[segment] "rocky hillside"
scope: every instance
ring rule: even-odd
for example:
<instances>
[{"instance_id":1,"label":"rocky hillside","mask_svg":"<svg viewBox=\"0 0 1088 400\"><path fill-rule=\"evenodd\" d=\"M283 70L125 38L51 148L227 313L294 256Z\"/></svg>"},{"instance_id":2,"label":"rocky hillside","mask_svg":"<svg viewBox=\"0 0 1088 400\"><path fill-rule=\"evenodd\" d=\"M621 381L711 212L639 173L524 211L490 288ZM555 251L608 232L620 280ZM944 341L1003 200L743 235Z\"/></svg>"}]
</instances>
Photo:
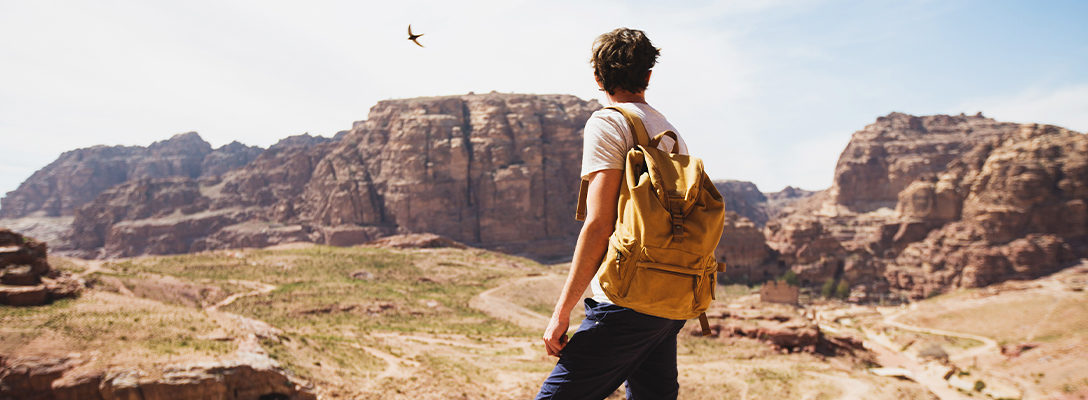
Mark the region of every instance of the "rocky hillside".
<instances>
[{"instance_id":1,"label":"rocky hillside","mask_svg":"<svg viewBox=\"0 0 1088 400\"><path fill-rule=\"evenodd\" d=\"M969 116L961 115L957 116L939 115L918 117L900 113L891 113L854 134L838 160L830 196L835 203L859 212L871 211L883 207L895 207L899 192L921 176L942 172L947 164L976 145L1003 137L1017 130L1019 124L999 122L981 115Z\"/></svg>"},{"instance_id":2,"label":"rocky hillside","mask_svg":"<svg viewBox=\"0 0 1088 400\"><path fill-rule=\"evenodd\" d=\"M1015 278L1034 278L1069 265L1076 259L1087 257L1085 203L1088 199L1088 136L1056 127L1044 125L1003 123L979 116L913 116L893 112L855 134L838 162L833 187L794 204L766 225L767 245L808 284L845 280L861 298L893 289L918 299L956 287L976 287Z\"/></svg>"},{"instance_id":3,"label":"rocky hillside","mask_svg":"<svg viewBox=\"0 0 1088 400\"><path fill-rule=\"evenodd\" d=\"M372 108L367 120L358 122L337 140L296 138L276 144L245 165L217 175L190 174L132 179L103 191L94 200L76 210L69 250L87 256L124 256L188 252L219 248L261 246L290 241L306 241L337 245L359 244L394 233L431 232L473 245L541 256L566 254L579 227L572 217L580 162L581 132L588 115L601 106L566 95L491 94L382 101Z\"/></svg>"},{"instance_id":4,"label":"rocky hillside","mask_svg":"<svg viewBox=\"0 0 1088 400\"><path fill-rule=\"evenodd\" d=\"M765 225L768 220L776 216L785 208L790 206L795 202L817 193L793 187L787 187L780 192L762 193L753 182L734 180L714 181L715 186L723 196L726 209L734 212L761 227Z\"/></svg>"},{"instance_id":5,"label":"rocky hillside","mask_svg":"<svg viewBox=\"0 0 1088 400\"><path fill-rule=\"evenodd\" d=\"M178 177L195 178L218 175L247 163L261 152L260 148L248 146L236 142L214 149L194 131L177 135L167 140L156 142L147 147L135 146L97 146L65 152L57 160L36 172L15 190L8 193L0 200L0 218L15 218L33 215L54 217L72 215L75 209L88 203L105 190L128 181L147 178Z\"/></svg>"},{"instance_id":6,"label":"rocky hillside","mask_svg":"<svg viewBox=\"0 0 1088 400\"><path fill-rule=\"evenodd\" d=\"M82 283L67 273L52 268L47 259L47 244L7 229L0 228L0 306L38 306L60 299L78 296L81 290Z\"/></svg>"}]
</instances>

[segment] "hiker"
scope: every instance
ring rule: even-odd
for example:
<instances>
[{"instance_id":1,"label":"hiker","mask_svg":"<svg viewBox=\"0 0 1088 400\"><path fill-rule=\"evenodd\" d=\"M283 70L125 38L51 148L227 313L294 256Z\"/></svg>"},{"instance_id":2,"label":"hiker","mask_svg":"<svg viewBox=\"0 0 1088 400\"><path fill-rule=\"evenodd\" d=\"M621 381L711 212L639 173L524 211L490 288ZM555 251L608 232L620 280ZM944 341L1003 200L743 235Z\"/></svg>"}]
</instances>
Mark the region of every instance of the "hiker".
<instances>
[{"instance_id":1,"label":"hiker","mask_svg":"<svg viewBox=\"0 0 1088 400\"><path fill-rule=\"evenodd\" d=\"M560 357L556 366L543 384L536 399L604 399L626 381L627 399L676 399L679 389L676 358L677 335L685 323L684 318L672 319L650 315L617 305L602 286L602 261L616 263L617 251L610 251L610 238L617 226L617 203L622 193L630 193L626 188L621 192L627 155L646 134L640 131L638 137L625 113L637 117L650 133L677 131L661 113L646 103L645 94L659 51L641 30L620 28L599 36L594 43L591 61L597 85L606 93L610 106L622 108L623 112L607 108L594 112L585 125L582 169L585 221L577 240L570 271L543 337L548 355ZM594 296L584 300L586 317L576 333L567 341L570 312L588 286ZM656 149L685 155L689 152L682 138L675 134L657 136ZM712 255L698 259L700 264L692 267L698 269L714 261ZM719 208L718 220L722 218L720 196L713 190L718 200L709 199L704 203L715 203ZM717 223L717 235L712 242L716 244L721 232L721 223ZM705 294L707 304L711 295Z\"/></svg>"}]
</instances>

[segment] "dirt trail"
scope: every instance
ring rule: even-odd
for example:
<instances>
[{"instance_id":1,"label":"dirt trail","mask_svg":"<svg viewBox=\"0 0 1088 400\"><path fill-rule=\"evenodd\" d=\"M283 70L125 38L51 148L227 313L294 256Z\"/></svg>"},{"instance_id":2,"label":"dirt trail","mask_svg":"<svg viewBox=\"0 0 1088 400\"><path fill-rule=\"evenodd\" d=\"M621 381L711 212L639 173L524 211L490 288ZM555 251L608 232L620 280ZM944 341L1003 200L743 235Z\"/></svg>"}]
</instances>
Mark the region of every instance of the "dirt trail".
<instances>
[{"instance_id":1,"label":"dirt trail","mask_svg":"<svg viewBox=\"0 0 1088 400\"><path fill-rule=\"evenodd\" d=\"M808 371L804 374L832 382L842 390L842 393L838 399L843 400L864 400L872 398L870 394L873 390L873 386L870 384L861 380L835 374L823 373Z\"/></svg>"},{"instance_id":2,"label":"dirt trail","mask_svg":"<svg viewBox=\"0 0 1088 400\"><path fill-rule=\"evenodd\" d=\"M260 338L276 338L283 333L278 329L262 321L249 318L240 315L218 310L243 297L266 294L276 289L276 286L253 281L231 280L232 284L253 288L251 291L233 294L215 304L203 308L204 312L228 334L233 337L237 347L235 351L236 355L249 360L276 364L269 357L259 342ZM100 260L87 260L75 258L69 258L72 262L85 267L83 271L74 275L81 280L85 277L98 272L113 272L104 266L106 261ZM122 295L136 297L126 286L120 285L118 289Z\"/></svg>"},{"instance_id":3,"label":"dirt trail","mask_svg":"<svg viewBox=\"0 0 1088 400\"><path fill-rule=\"evenodd\" d=\"M492 317L508 321L524 328L544 330L550 318L527 308L516 304L504 298L500 297L497 293L509 287L527 283L538 280L546 280L554 278L548 275L521 277L506 282L496 287L487 290L472 298L469 303L470 307L477 309Z\"/></svg>"},{"instance_id":4,"label":"dirt trail","mask_svg":"<svg viewBox=\"0 0 1088 400\"><path fill-rule=\"evenodd\" d=\"M941 400L964 400L968 398L949 385L937 371L927 369L920 363L914 360L905 354L895 350L897 346L885 335L863 328L863 332L867 338L863 345L876 355L878 363L884 367L901 368L911 372L912 379L927 388Z\"/></svg>"},{"instance_id":5,"label":"dirt trail","mask_svg":"<svg viewBox=\"0 0 1088 400\"><path fill-rule=\"evenodd\" d=\"M968 359L989 353L1000 355L1000 349L998 343L993 339L983 336L960 332L957 332L911 325L900 322L896 320L910 310L900 310L898 312L885 316L883 322L888 325L900 329L926 334L973 340L983 343L981 346L977 346L956 355L951 359L955 361Z\"/></svg>"},{"instance_id":6,"label":"dirt trail","mask_svg":"<svg viewBox=\"0 0 1088 400\"><path fill-rule=\"evenodd\" d=\"M233 294L225 298L216 304L208 306L203 309L206 311L217 311L219 308L227 306L231 304L242 297L246 297L266 294L271 292L277 288L276 286L254 281L236 280L229 280L228 283L255 288L254 290L247 292Z\"/></svg>"},{"instance_id":7,"label":"dirt trail","mask_svg":"<svg viewBox=\"0 0 1088 400\"><path fill-rule=\"evenodd\" d=\"M382 383L383 379L390 378L396 379L401 378L407 378L414 376L420 365L418 362L405 358L399 357L372 347L365 346L355 343L351 343L350 346L364 351L380 359L386 363L386 368L377 375L369 378L367 384L368 387L374 387Z\"/></svg>"},{"instance_id":8,"label":"dirt trail","mask_svg":"<svg viewBox=\"0 0 1088 400\"><path fill-rule=\"evenodd\" d=\"M681 373L691 373L693 370L698 372L723 370L724 371L733 371L737 373L717 375L729 382L734 383L739 389L739 400L749 400L750 384L740 377L740 373L736 369L738 364L724 361L711 361L699 363L685 362L681 361L679 367Z\"/></svg>"},{"instance_id":9,"label":"dirt trail","mask_svg":"<svg viewBox=\"0 0 1088 400\"><path fill-rule=\"evenodd\" d=\"M105 262L101 260L86 260L74 258L70 258L69 260L74 263L82 266L85 269L79 273L73 274L74 278L83 279L88 275L98 272L104 271L111 272L110 270L103 268Z\"/></svg>"}]
</instances>

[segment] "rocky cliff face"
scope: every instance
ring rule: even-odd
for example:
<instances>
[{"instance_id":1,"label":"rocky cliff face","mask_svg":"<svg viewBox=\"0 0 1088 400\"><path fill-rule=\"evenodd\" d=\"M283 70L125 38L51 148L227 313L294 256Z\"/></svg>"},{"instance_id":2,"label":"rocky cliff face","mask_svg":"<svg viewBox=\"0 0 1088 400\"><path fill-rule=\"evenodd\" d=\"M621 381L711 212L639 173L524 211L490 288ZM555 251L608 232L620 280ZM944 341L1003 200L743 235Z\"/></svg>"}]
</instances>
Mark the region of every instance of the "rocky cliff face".
<instances>
[{"instance_id":1,"label":"rocky cliff face","mask_svg":"<svg viewBox=\"0 0 1088 400\"><path fill-rule=\"evenodd\" d=\"M1079 258L1088 256L1088 136L1053 126L1039 125L1022 125L1017 132L995 145L981 146L967 156L956 161L937 178L915 182L900 198L898 231L908 231L918 224L941 225L915 241L896 254L885 275L893 287L910 291L917 297L927 296L948 287L978 287L1010 279L1030 279L1054 272ZM893 244L902 244L906 239L893 237Z\"/></svg>"},{"instance_id":2,"label":"rocky cliff face","mask_svg":"<svg viewBox=\"0 0 1088 400\"><path fill-rule=\"evenodd\" d=\"M214 150L206 155L201 163L200 172L200 176L218 176L247 164L258 156L263 152L262 148L254 146L248 146L236 141L230 143Z\"/></svg>"},{"instance_id":3,"label":"rocky cliff face","mask_svg":"<svg viewBox=\"0 0 1088 400\"><path fill-rule=\"evenodd\" d=\"M768 219L768 215L766 207L767 198L752 182L731 180L713 182L715 186L722 195L726 210L734 212L760 226L764 225Z\"/></svg>"},{"instance_id":4,"label":"rocky cliff face","mask_svg":"<svg viewBox=\"0 0 1088 400\"><path fill-rule=\"evenodd\" d=\"M588 116L599 105L569 96L474 95L381 102L372 110L366 123L356 126L329 155L319 162L302 198L302 218L324 225L394 226L401 232L431 232L472 244L500 244L515 251L567 248L566 239L576 234L577 225L571 221L580 162L581 131Z\"/></svg>"},{"instance_id":5,"label":"rocky cliff face","mask_svg":"<svg viewBox=\"0 0 1088 400\"><path fill-rule=\"evenodd\" d=\"M393 233L433 232L464 243L534 255L557 255L567 253L579 226L572 217L576 196L584 122L599 104L561 95L489 94L383 101L374 107L366 121L357 123L337 141L299 136L273 146L244 166L216 176L133 180L107 191L76 213L72 240L76 251L107 256L184 252L227 247L268 245L284 241L309 241L339 245L359 244Z\"/></svg>"},{"instance_id":6,"label":"rocky cliff face","mask_svg":"<svg viewBox=\"0 0 1088 400\"><path fill-rule=\"evenodd\" d=\"M147 147L133 146L98 146L66 152L51 164L36 172L16 189L0 200L0 218L15 218L33 215L54 217L72 215L75 209L88 203L105 190L128 181L151 178L174 177L196 178L202 176L217 175L251 161L262 149L234 143L212 150L211 146L194 132L188 132L153 144Z\"/></svg>"},{"instance_id":7,"label":"rocky cliff face","mask_svg":"<svg viewBox=\"0 0 1088 400\"><path fill-rule=\"evenodd\" d=\"M778 262L777 253L769 248L763 234L754 222L732 211L726 211L725 223L721 240L714 251L718 261L727 264L724 276L729 282L746 283L757 283L776 278L786 271L785 265Z\"/></svg>"},{"instance_id":8,"label":"rocky cliff face","mask_svg":"<svg viewBox=\"0 0 1088 400\"><path fill-rule=\"evenodd\" d=\"M780 192L762 193L755 184L747 181L727 180L714 182L715 186L722 195L725 203L726 210L734 212L761 227L765 225L770 219L776 216L784 209L799 201L811 196L816 192L808 191L793 187L787 187Z\"/></svg>"},{"instance_id":9,"label":"rocky cliff face","mask_svg":"<svg viewBox=\"0 0 1088 400\"><path fill-rule=\"evenodd\" d=\"M832 199L838 204L859 212L871 211L881 207L894 207L900 191L922 176L941 172L949 162L978 144L999 138L1018 129L1018 124L998 122L981 116L957 116L939 115L919 117L900 113L891 113L854 134L838 160L833 185L830 190Z\"/></svg>"},{"instance_id":10,"label":"rocky cliff face","mask_svg":"<svg viewBox=\"0 0 1088 400\"><path fill-rule=\"evenodd\" d=\"M838 163L833 188L795 203L767 225L768 244L803 278L813 283L840 279L868 291L899 290L917 298L953 288L981 286L1009 279L1036 277L1063 267L1078 257L1084 257L1084 204L1088 197L1082 188L1088 181L1084 168L1088 161L1084 135L1051 126L1004 123L977 116L937 116L917 117L894 113L856 133Z\"/></svg>"}]
</instances>

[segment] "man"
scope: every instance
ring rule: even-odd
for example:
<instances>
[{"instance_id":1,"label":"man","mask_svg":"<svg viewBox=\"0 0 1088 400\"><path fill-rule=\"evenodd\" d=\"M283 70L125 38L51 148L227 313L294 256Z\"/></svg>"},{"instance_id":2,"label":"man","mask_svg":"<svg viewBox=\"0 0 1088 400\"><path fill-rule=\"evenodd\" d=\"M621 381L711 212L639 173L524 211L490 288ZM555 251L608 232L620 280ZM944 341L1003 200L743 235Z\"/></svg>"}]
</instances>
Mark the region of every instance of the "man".
<instances>
[{"instance_id":1,"label":"man","mask_svg":"<svg viewBox=\"0 0 1088 400\"><path fill-rule=\"evenodd\" d=\"M619 193L627 151L635 146L634 135L621 112L606 109L595 112L586 123L581 176L589 181L586 219L578 238L569 274L543 337L548 354L560 357L557 365L543 385L536 399L604 399L626 380L627 399L676 399L678 392L676 361L676 335L686 322L647 315L611 303L595 276L615 226ZM659 52L642 31L620 28L604 34L596 39L591 60L597 85L606 93L610 105L620 107L639 116L651 135L667 130L677 131L662 114L646 103L645 92ZM570 312L588 285L594 297L585 301L586 319L570 340L566 341ZM681 154L688 154L686 143L677 135L679 143L666 136L659 144L660 149L670 151L676 143Z\"/></svg>"}]
</instances>

